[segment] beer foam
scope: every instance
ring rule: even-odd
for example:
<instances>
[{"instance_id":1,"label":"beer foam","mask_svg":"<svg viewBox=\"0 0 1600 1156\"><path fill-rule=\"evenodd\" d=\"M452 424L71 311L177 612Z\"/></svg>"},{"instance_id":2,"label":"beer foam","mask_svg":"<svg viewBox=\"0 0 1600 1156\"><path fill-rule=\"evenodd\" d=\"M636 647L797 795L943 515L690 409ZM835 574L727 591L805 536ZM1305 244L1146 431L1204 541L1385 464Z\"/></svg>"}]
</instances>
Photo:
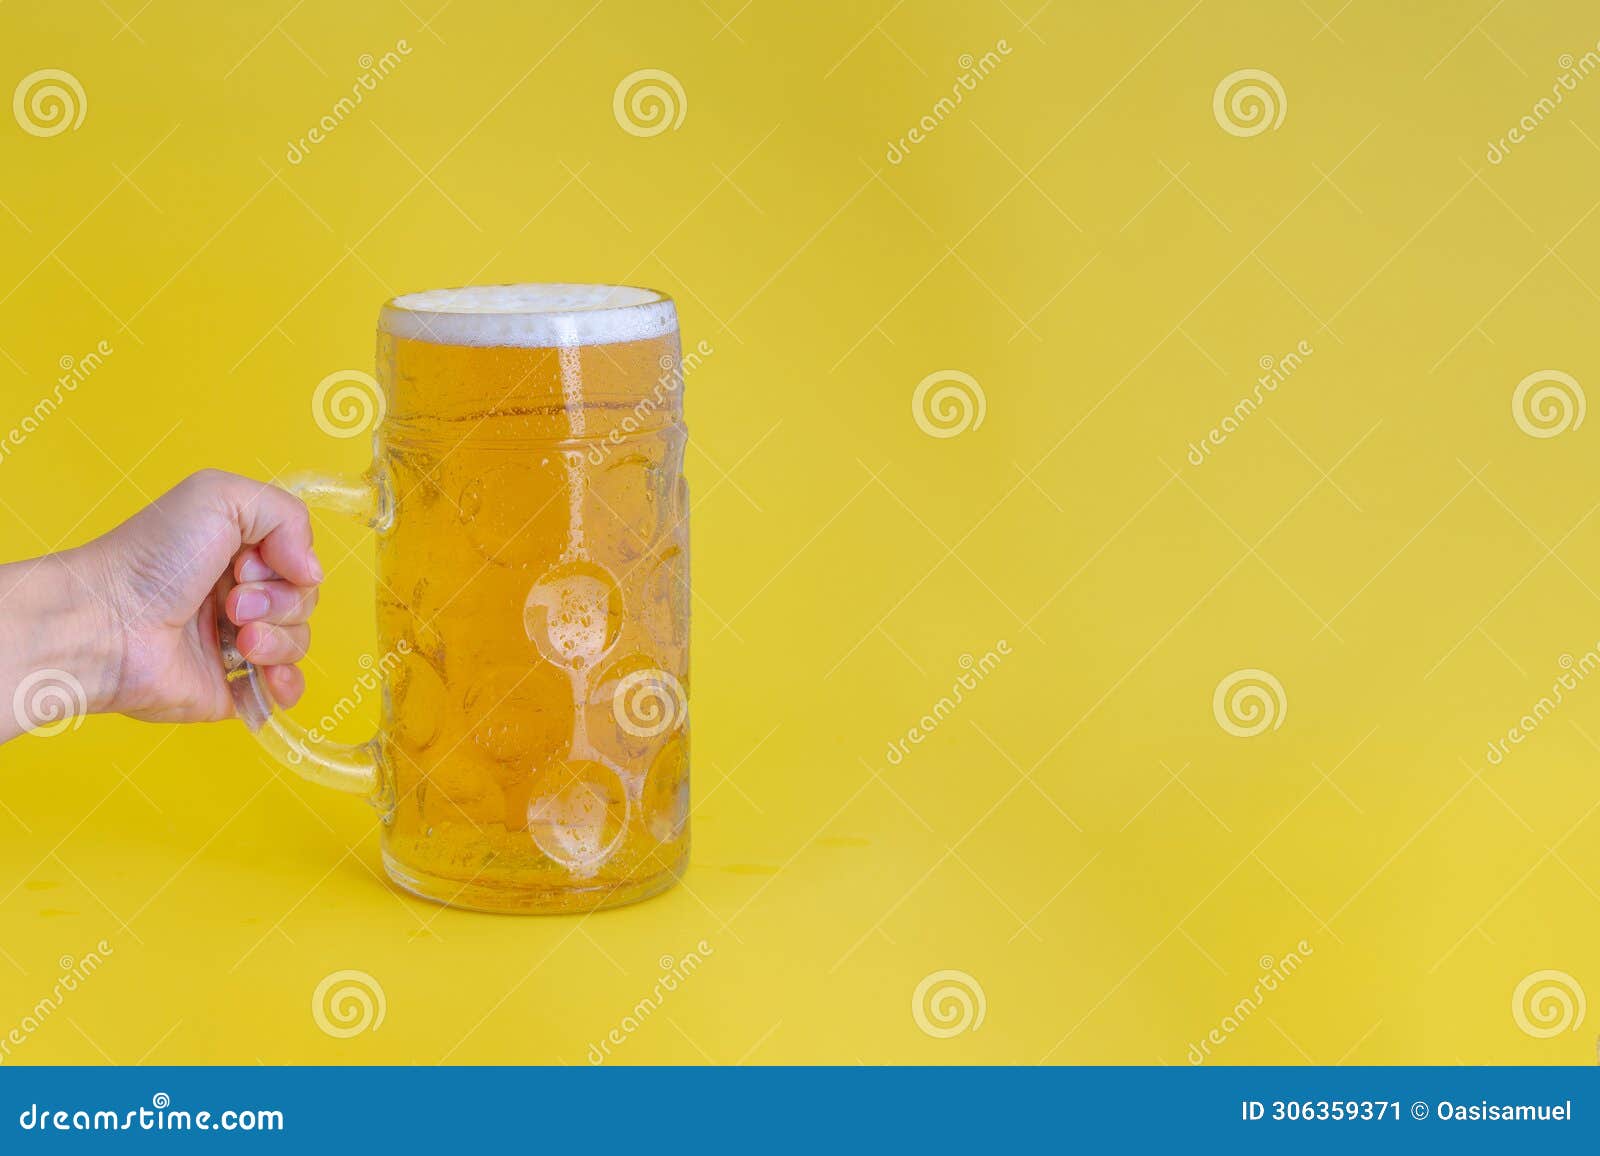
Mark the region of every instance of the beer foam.
<instances>
[{"instance_id":1,"label":"beer foam","mask_svg":"<svg viewBox=\"0 0 1600 1156\"><path fill-rule=\"evenodd\" d=\"M419 292L398 296L384 306L379 327L397 337L438 344L554 348L609 344L662 337L678 329L673 300L654 290L627 286L547 283L477 286Z\"/></svg>"}]
</instances>

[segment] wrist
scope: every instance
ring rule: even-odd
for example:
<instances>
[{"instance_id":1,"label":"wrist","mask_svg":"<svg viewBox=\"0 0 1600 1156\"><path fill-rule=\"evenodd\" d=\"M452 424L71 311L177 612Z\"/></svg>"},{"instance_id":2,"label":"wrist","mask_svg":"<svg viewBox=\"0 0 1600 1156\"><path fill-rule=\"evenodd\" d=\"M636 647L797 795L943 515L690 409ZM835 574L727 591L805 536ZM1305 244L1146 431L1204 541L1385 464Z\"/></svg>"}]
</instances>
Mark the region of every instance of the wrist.
<instances>
[{"instance_id":1,"label":"wrist","mask_svg":"<svg viewBox=\"0 0 1600 1156\"><path fill-rule=\"evenodd\" d=\"M84 667L85 688L91 714L120 710L120 692L123 680L125 636L123 614L111 573L95 543L90 543L54 556L62 565L68 588L67 600L71 605L65 612L76 651L76 658Z\"/></svg>"},{"instance_id":2,"label":"wrist","mask_svg":"<svg viewBox=\"0 0 1600 1156\"><path fill-rule=\"evenodd\" d=\"M0 708L0 731L6 736L58 723L68 714L96 713L114 709L120 679L122 636L107 572L87 547L0 567L0 598L8 609L0 626L0 690L6 693Z\"/></svg>"}]
</instances>

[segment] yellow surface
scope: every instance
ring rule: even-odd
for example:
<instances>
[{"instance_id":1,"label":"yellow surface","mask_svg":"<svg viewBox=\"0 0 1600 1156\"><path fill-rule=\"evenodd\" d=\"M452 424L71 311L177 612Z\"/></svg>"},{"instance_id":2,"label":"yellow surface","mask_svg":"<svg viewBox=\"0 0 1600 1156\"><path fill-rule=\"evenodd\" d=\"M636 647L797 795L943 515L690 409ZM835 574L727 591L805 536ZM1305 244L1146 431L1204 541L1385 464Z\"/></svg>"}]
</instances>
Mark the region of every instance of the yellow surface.
<instances>
[{"instance_id":1,"label":"yellow surface","mask_svg":"<svg viewBox=\"0 0 1600 1156\"><path fill-rule=\"evenodd\" d=\"M1497 766L1485 754L1600 638L1595 418L1552 438L1529 437L1512 417L1517 383L1546 369L1598 384L1600 76L1586 75L1548 111L1530 111L1598 35L1589 5L1256 3L704 3L216 5L114 1L0 7L0 81L65 68L88 98L80 127L44 138L0 122L0 427L12 428L73 358L107 340L115 352L0 464L0 550L21 557L101 531L195 467L360 469L366 444L321 433L309 398L328 373L370 366L377 306L393 292L474 281L617 280L660 286L679 298L686 342L715 349L689 376L695 579L693 867L669 897L589 918L511 919L448 912L398 895L381 880L373 815L267 765L237 725L170 730L109 718L0 751L0 1028L10 1028L102 937L113 953L8 1062L570 1062L585 1058L703 939L703 963L613 1053L622 1062L1182 1062L1292 950L1301 962L1214 1051L1217 1062L1593 1062L1596 1015L1546 1039L1521 1028L1512 995L1525 977L1553 969L1600 996L1600 682L1584 682ZM330 569L303 719L350 692L373 645L369 540L327 520L318 535ZM310 1008L319 981L346 968L372 975L386 997L382 1027L345 1039L320 1031ZM1287 97L1283 123L1252 137L1224 132L1212 110L1218 81L1246 67L1271 72ZM911 1013L918 982L943 969L967 972L985 993L983 1024L948 1039L926 1035ZM619 81L646 67L671 72L687 98L681 125L651 137L624 132L612 110ZM944 369L971 374L987 398L982 426L935 439L912 419L917 383ZM1244 739L1218 725L1212 696L1225 675L1254 667L1282 684L1281 727ZM1314 352L1197 468L1185 457L1262 373L1304 340ZM887 750L1002 638L1012 652L898 765ZM411 52L296 165L285 154L401 38ZM932 109L1001 38L1010 49L953 111ZM1525 115L1536 127L1496 165L1486 154ZM925 115L935 126L894 165L885 154ZM363 738L371 703L338 737Z\"/></svg>"}]
</instances>

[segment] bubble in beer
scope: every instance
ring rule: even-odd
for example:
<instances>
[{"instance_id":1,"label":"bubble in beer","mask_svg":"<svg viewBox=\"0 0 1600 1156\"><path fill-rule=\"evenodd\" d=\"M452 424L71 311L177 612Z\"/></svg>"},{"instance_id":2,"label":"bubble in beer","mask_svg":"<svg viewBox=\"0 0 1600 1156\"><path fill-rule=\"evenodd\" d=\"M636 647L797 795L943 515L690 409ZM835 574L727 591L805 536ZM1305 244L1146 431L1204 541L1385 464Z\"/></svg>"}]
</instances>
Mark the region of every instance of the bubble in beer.
<instances>
[{"instance_id":1,"label":"bubble in beer","mask_svg":"<svg viewBox=\"0 0 1600 1156\"><path fill-rule=\"evenodd\" d=\"M546 574L529 592L524 609L524 625L527 635L547 658L570 670L589 669L612 649L621 633L623 614L622 593L609 571L593 563L577 562L562 565Z\"/></svg>"},{"instance_id":2,"label":"bubble in beer","mask_svg":"<svg viewBox=\"0 0 1600 1156\"><path fill-rule=\"evenodd\" d=\"M616 770L603 762L591 760L558 761L534 772L527 814L527 830L543 853L579 873L592 873L614 853L625 832L629 809L627 791Z\"/></svg>"}]
</instances>

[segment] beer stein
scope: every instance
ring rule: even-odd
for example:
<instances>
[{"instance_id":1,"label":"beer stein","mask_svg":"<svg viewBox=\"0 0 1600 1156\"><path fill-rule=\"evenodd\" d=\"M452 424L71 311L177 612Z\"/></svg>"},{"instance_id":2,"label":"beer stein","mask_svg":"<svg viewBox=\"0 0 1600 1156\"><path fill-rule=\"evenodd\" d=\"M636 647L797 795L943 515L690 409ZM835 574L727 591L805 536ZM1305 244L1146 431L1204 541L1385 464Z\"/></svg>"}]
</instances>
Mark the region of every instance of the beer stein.
<instances>
[{"instance_id":1,"label":"beer stein","mask_svg":"<svg viewBox=\"0 0 1600 1156\"><path fill-rule=\"evenodd\" d=\"M323 425L362 405L374 407L373 464L359 479L305 473L287 484L310 505L350 515L375 530L379 657L362 661L383 690L380 732L359 746L332 742L276 709L257 672L238 652L226 616L219 617L227 675L238 714L271 753L309 780L370 798L383 816L383 859L390 877L407 891L451 906L505 912L578 912L640 900L672 886L687 862L689 794L689 571L681 357L675 305L660 292L621 286L536 284L431 291L396 297L379 316L377 391L326 381L314 406Z\"/></svg>"}]
</instances>

